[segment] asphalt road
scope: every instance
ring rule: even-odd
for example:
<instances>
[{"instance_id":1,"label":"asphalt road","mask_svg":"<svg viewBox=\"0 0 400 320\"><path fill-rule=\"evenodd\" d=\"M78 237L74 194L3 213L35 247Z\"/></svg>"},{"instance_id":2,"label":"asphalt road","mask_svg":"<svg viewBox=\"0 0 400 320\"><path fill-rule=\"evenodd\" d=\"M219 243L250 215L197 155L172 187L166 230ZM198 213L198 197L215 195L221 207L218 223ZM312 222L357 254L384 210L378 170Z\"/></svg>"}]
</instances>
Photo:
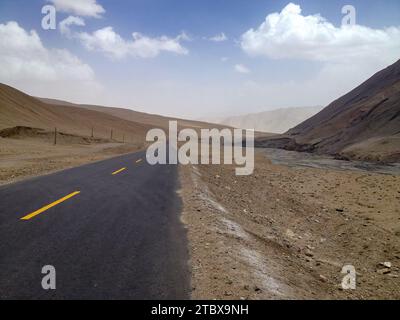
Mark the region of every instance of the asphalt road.
<instances>
[{"instance_id":1,"label":"asphalt road","mask_svg":"<svg viewBox=\"0 0 400 320\"><path fill-rule=\"evenodd\" d=\"M181 203L176 191L178 187L177 166L171 165L148 166L143 152L123 156L0 187L0 299L188 299L190 283L186 235L179 216ZM41 283L44 276L41 272L44 265L53 265L56 270L56 290L43 290ZM53 203L77 191L81 192L59 203ZM42 212L36 212L52 202L54 206Z\"/></svg>"}]
</instances>

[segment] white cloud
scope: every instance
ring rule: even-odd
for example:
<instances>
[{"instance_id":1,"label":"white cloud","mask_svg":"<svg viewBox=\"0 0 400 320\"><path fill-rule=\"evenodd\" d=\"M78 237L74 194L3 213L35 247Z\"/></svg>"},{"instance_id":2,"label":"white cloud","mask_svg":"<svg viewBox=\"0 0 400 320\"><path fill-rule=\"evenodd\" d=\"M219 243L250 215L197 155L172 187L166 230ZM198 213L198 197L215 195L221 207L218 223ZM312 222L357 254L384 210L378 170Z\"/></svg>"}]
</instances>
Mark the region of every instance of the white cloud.
<instances>
[{"instance_id":1,"label":"white cloud","mask_svg":"<svg viewBox=\"0 0 400 320\"><path fill-rule=\"evenodd\" d=\"M234 67L235 71L239 73L246 74L250 73L250 70L245 66L241 64L236 64Z\"/></svg>"},{"instance_id":2,"label":"white cloud","mask_svg":"<svg viewBox=\"0 0 400 320\"><path fill-rule=\"evenodd\" d=\"M153 38L143 35L137 32L132 33L133 40L125 40L109 26L98 30L92 33L82 32L75 32L72 36L78 39L87 50L103 52L108 56L115 59L121 59L129 56L143 58L152 58L157 56L162 52L169 52L181 55L186 55L190 52L186 48L181 45L181 41L188 41L189 37L184 33L182 33L175 38L171 38L164 36ZM64 24L64 33L70 34L69 25L76 24L81 25L81 21L73 19Z\"/></svg>"},{"instance_id":3,"label":"white cloud","mask_svg":"<svg viewBox=\"0 0 400 320\"><path fill-rule=\"evenodd\" d=\"M226 62L230 59L227 57L222 57L221 60L222 62Z\"/></svg>"},{"instance_id":4,"label":"white cloud","mask_svg":"<svg viewBox=\"0 0 400 320\"><path fill-rule=\"evenodd\" d=\"M288 58L327 62L341 62L346 63L363 59L372 59L386 63L395 61L400 50L400 28L396 27L381 29L374 29L360 25L336 27L318 14L314 15L304 16L299 5L290 3L279 13L269 14L264 22L256 29L251 29L242 35L241 46L244 51L251 55L260 55L275 59L283 59Z\"/></svg>"},{"instance_id":5,"label":"white cloud","mask_svg":"<svg viewBox=\"0 0 400 320\"><path fill-rule=\"evenodd\" d=\"M40 94L45 96L58 90L60 93L69 89L76 92L80 91L97 89L100 87L95 80L95 76L93 71L90 66L84 63L78 58L65 49L49 49L45 47L37 33L33 30L29 32L25 30L14 20L5 24L0 24L0 81L8 84L31 89L34 88L40 88Z\"/></svg>"},{"instance_id":6,"label":"white cloud","mask_svg":"<svg viewBox=\"0 0 400 320\"><path fill-rule=\"evenodd\" d=\"M72 13L81 16L100 18L102 14L105 14L105 9L99 4L98 4L96 0L47 0L52 3L53 3L57 10L68 13Z\"/></svg>"},{"instance_id":7,"label":"white cloud","mask_svg":"<svg viewBox=\"0 0 400 320\"><path fill-rule=\"evenodd\" d=\"M221 32L221 33L207 39L214 42L223 42L228 40L227 35L226 37L225 33Z\"/></svg>"},{"instance_id":8,"label":"white cloud","mask_svg":"<svg viewBox=\"0 0 400 320\"><path fill-rule=\"evenodd\" d=\"M59 27L60 25L60 30L61 34L71 37L71 33L70 26L74 25L79 26L85 26L85 22L83 19L79 17L69 16L69 17L60 22Z\"/></svg>"}]
</instances>

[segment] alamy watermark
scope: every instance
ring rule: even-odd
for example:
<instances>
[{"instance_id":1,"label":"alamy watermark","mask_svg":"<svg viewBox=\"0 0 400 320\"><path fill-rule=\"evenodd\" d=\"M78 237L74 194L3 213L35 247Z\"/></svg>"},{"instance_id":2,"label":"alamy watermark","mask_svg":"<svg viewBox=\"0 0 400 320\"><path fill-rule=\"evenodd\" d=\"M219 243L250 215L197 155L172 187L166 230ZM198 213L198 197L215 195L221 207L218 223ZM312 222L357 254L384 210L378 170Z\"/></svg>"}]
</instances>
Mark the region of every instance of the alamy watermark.
<instances>
[{"instance_id":1,"label":"alamy watermark","mask_svg":"<svg viewBox=\"0 0 400 320\"><path fill-rule=\"evenodd\" d=\"M341 285L344 290L355 290L356 288L356 270L354 266L352 265L346 265L344 266L343 267L341 273L346 275L342 278L342 282Z\"/></svg>"},{"instance_id":2,"label":"alamy watermark","mask_svg":"<svg viewBox=\"0 0 400 320\"><path fill-rule=\"evenodd\" d=\"M56 270L54 266L50 265L44 265L42 269L42 274L46 275L42 278L41 284L43 289L46 290L56 290Z\"/></svg>"},{"instance_id":3,"label":"alamy watermark","mask_svg":"<svg viewBox=\"0 0 400 320\"><path fill-rule=\"evenodd\" d=\"M186 165L191 164L195 165L200 164L237 164L236 175L251 175L254 170L254 130L230 129L197 129L183 129L178 132L178 125L177 121L169 121L169 134L162 129L153 129L148 132L145 141L153 143L147 148L146 158L148 163L152 165L161 164L178 164Z\"/></svg>"},{"instance_id":4,"label":"alamy watermark","mask_svg":"<svg viewBox=\"0 0 400 320\"><path fill-rule=\"evenodd\" d=\"M42 23L41 24L43 29L46 30L55 30L57 26L56 13L56 8L52 5L47 5L43 6L41 11L44 16L42 19Z\"/></svg>"},{"instance_id":5,"label":"alamy watermark","mask_svg":"<svg viewBox=\"0 0 400 320\"><path fill-rule=\"evenodd\" d=\"M342 7L342 14L344 15L342 19L342 26L352 26L356 25L357 22L356 17L356 8L352 5L346 5Z\"/></svg>"}]
</instances>

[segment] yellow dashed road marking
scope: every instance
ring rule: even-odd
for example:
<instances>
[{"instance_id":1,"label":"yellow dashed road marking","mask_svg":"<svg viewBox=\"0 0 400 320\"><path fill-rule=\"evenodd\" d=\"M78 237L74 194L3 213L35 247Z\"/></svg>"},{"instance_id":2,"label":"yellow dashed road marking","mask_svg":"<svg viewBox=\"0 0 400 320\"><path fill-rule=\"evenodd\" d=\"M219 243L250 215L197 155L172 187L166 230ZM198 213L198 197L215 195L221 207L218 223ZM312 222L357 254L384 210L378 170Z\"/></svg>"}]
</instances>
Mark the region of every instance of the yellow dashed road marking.
<instances>
[{"instance_id":1,"label":"yellow dashed road marking","mask_svg":"<svg viewBox=\"0 0 400 320\"><path fill-rule=\"evenodd\" d=\"M40 214L49 209L71 198L79 194L80 192L81 191L76 191L46 206L45 206L42 208L21 218L21 220L29 220Z\"/></svg>"},{"instance_id":2,"label":"yellow dashed road marking","mask_svg":"<svg viewBox=\"0 0 400 320\"><path fill-rule=\"evenodd\" d=\"M112 173L112 175L115 175L127 169L126 168L125 166L124 168L122 168Z\"/></svg>"}]
</instances>

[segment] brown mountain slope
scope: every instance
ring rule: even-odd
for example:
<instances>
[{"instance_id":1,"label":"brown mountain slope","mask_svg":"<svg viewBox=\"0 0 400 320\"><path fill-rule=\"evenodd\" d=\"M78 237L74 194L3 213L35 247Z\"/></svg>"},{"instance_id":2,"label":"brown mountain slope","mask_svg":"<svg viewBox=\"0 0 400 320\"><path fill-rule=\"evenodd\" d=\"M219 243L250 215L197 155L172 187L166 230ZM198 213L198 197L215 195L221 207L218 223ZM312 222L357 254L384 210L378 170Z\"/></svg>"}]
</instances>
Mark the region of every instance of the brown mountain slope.
<instances>
[{"instance_id":1,"label":"brown mountain slope","mask_svg":"<svg viewBox=\"0 0 400 320\"><path fill-rule=\"evenodd\" d=\"M178 120L178 122L181 127L196 128L222 128L223 126L201 121L188 120L145 113L123 108L101 106L93 105L79 104L75 104L68 102L60 100L43 98L37 98L42 101L54 105L73 107L77 107L86 109L94 111L102 112L125 120L133 121L153 126L159 128L168 128L168 121L174 120Z\"/></svg>"},{"instance_id":2,"label":"brown mountain slope","mask_svg":"<svg viewBox=\"0 0 400 320\"><path fill-rule=\"evenodd\" d=\"M143 139L147 131L152 128L168 128L168 120L178 120L180 127L198 128L219 128L220 126L202 122L178 119L156 115L148 114L127 109L88 105L80 105L58 100L32 97L4 84L0 84L0 129L9 128L16 126L23 126L53 130L55 126L59 130L68 133L89 136L93 126L96 137L105 138L109 138L113 129L113 138L121 140L124 134L128 141L138 138Z\"/></svg>"},{"instance_id":3,"label":"brown mountain slope","mask_svg":"<svg viewBox=\"0 0 400 320\"><path fill-rule=\"evenodd\" d=\"M379 72L355 89L332 103L319 113L287 132L287 137L282 140L285 148L298 150L332 154L352 158L377 161L400 161L400 61Z\"/></svg>"},{"instance_id":4,"label":"brown mountain slope","mask_svg":"<svg viewBox=\"0 0 400 320\"><path fill-rule=\"evenodd\" d=\"M146 134L151 128L168 128L168 121L173 120L178 120L179 126L184 127L197 129L204 128L222 128L222 126L214 125L209 123L179 119L144 113L127 109L88 105L80 105L58 100L32 97L12 87L0 83L0 130L20 126L50 130L54 130L55 126L61 132L84 136L90 136L93 128L94 132L96 138L110 138L112 129L114 139L121 141L125 135L125 141L132 142L143 142Z\"/></svg>"},{"instance_id":5,"label":"brown mountain slope","mask_svg":"<svg viewBox=\"0 0 400 320\"><path fill-rule=\"evenodd\" d=\"M48 104L4 84L0 84L0 129L8 128L16 126L24 126L52 130L56 127L60 131L67 133L86 136L90 136L93 127L96 138L110 138L112 129L114 133L114 138L121 140L124 134L128 140L144 139L146 132L152 127L146 124L121 119L105 113L89 110L82 108Z\"/></svg>"}]
</instances>

